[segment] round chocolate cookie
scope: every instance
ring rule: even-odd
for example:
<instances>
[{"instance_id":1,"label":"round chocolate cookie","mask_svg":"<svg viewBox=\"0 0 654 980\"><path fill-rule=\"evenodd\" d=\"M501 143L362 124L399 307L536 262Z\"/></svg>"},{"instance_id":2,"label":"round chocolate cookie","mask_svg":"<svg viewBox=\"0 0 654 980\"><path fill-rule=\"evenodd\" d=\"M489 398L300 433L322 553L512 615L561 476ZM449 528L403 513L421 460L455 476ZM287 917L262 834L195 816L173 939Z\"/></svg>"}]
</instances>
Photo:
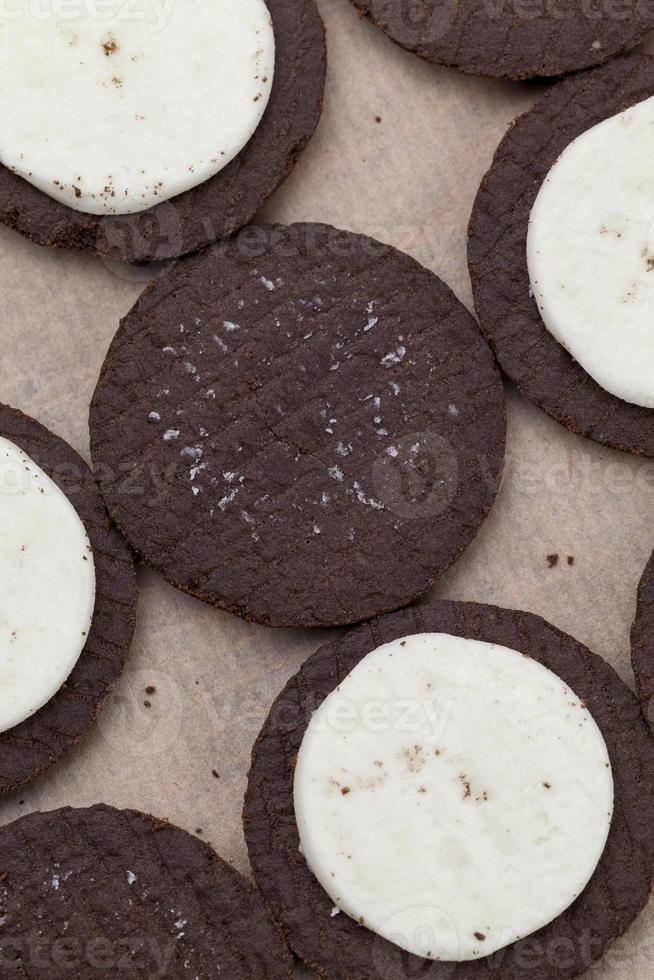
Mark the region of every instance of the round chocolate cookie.
<instances>
[{"instance_id":1,"label":"round chocolate cookie","mask_svg":"<svg viewBox=\"0 0 654 980\"><path fill-rule=\"evenodd\" d=\"M66 809L31 814L0 830L0 959L3 977L37 977L52 980L74 976L80 980L96 980L100 976L143 978L229 978L235 980L291 978L293 962L280 933L262 904L253 886L203 842L167 822L136 812L99 805L86 809Z\"/></svg>"},{"instance_id":2,"label":"round chocolate cookie","mask_svg":"<svg viewBox=\"0 0 654 980\"><path fill-rule=\"evenodd\" d=\"M654 456L654 410L631 404L609 393L592 378L545 327L532 293L527 262L527 237L530 214L544 179L563 150L582 133L604 120L654 95L654 59L632 54L597 70L561 81L512 126L502 142L478 193L471 221L469 236L469 264L477 312L483 329L506 376L530 399L570 430L609 446L642 455Z\"/></svg>"},{"instance_id":3,"label":"round chocolate cookie","mask_svg":"<svg viewBox=\"0 0 654 980\"><path fill-rule=\"evenodd\" d=\"M116 216L87 214L67 208L0 164L0 222L40 245L86 251L116 260L139 264L169 259L190 253L239 229L258 211L271 193L286 179L316 127L322 110L326 63L324 28L314 0L266 0L273 22L276 44L275 74L269 104L257 131L239 155L214 177L179 196L140 213Z\"/></svg>"},{"instance_id":4,"label":"round chocolate cookie","mask_svg":"<svg viewBox=\"0 0 654 980\"><path fill-rule=\"evenodd\" d=\"M151 286L122 323L103 366L90 413L92 458L110 513L139 554L174 585L210 603L265 625L307 627L348 624L409 603L435 581L473 539L495 496L503 460L505 421L502 385L489 350L472 318L444 284L408 256L370 239L320 225L249 228L232 241L181 263Z\"/></svg>"},{"instance_id":5,"label":"round chocolate cookie","mask_svg":"<svg viewBox=\"0 0 654 980\"><path fill-rule=\"evenodd\" d=\"M528 613L475 604L438 601L374 620L317 651L289 682L276 701L254 747L244 811L245 831L256 881L277 920L282 921L291 948L321 976L333 980L372 980L380 976L402 979L418 976L436 980L561 980L581 975L622 934L646 905L654 872L654 747L635 698L610 666L576 641L537 617ZM488 957L466 962L432 961L411 955L342 914L335 915L332 901L313 875L300 852L294 805L294 767L311 715L366 655L383 644L402 637L425 632L436 632L503 645L533 658L557 674L584 701L600 729L609 752L615 784L615 809L607 844L597 869L584 891L565 912L544 928Z\"/></svg>"},{"instance_id":6,"label":"round chocolate cookie","mask_svg":"<svg viewBox=\"0 0 654 980\"><path fill-rule=\"evenodd\" d=\"M654 731L654 554L647 565L639 584L636 615L631 632L631 645L632 663L636 681L637 691L645 718Z\"/></svg>"},{"instance_id":7,"label":"round chocolate cookie","mask_svg":"<svg viewBox=\"0 0 654 980\"><path fill-rule=\"evenodd\" d=\"M456 68L468 74L519 79L562 75L602 63L636 45L654 26L654 12L645 4L632 0L617 14L610 0L603 0L598 4L587 4L580 0L566 0L554 4L541 0L535 3L514 0L504 3L488 3L483 0L353 0L356 6L399 45L427 60Z\"/></svg>"},{"instance_id":8,"label":"round chocolate cookie","mask_svg":"<svg viewBox=\"0 0 654 980\"><path fill-rule=\"evenodd\" d=\"M25 452L67 496L83 522L93 553L96 593L91 629L79 660L64 686L46 705L22 723L0 734L0 794L6 793L40 774L54 764L63 753L77 743L92 725L102 705L120 675L128 654L134 628L137 596L134 562L129 548L110 522L90 469L70 446L32 419L9 407L0 406L0 437L9 440Z\"/></svg>"}]
</instances>

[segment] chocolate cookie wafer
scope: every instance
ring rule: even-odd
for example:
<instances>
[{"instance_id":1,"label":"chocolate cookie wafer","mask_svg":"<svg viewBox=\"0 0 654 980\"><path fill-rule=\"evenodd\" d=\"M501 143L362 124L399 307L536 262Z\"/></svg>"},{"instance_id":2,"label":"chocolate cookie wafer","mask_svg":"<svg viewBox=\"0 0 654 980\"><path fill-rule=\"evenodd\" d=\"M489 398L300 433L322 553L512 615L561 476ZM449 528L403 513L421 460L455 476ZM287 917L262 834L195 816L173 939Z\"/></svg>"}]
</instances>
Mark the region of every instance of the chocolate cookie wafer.
<instances>
[{"instance_id":1,"label":"chocolate cookie wafer","mask_svg":"<svg viewBox=\"0 0 654 980\"><path fill-rule=\"evenodd\" d=\"M172 584L206 601L265 625L311 627L351 623L410 602L436 580L472 540L494 500L503 460L505 421L502 385L488 348L471 316L442 282L408 256L371 239L320 225L250 228L226 244L179 264L149 288L123 321L106 358L92 402L90 420L93 461L110 513L136 550Z\"/></svg>"},{"instance_id":2,"label":"chocolate cookie wafer","mask_svg":"<svg viewBox=\"0 0 654 980\"><path fill-rule=\"evenodd\" d=\"M353 0L356 6L399 45L427 60L454 67L468 74L519 79L561 75L600 64L633 47L654 27L654 13L647 3L634 0L618 9L608 0L595 4L574 0L558 4L544 2L526 3L516 0L494 4L483 0Z\"/></svg>"},{"instance_id":3,"label":"chocolate cookie wafer","mask_svg":"<svg viewBox=\"0 0 654 980\"><path fill-rule=\"evenodd\" d=\"M644 715L650 726L654 727L654 559L650 559L639 582L636 614L631 633L631 654L638 694Z\"/></svg>"},{"instance_id":4,"label":"chocolate cookie wafer","mask_svg":"<svg viewBox=\"0 0 654 980\"><path fill-rule=\"evenodd\" d=\"M281 980L292 977L292 961L282 937L250 883L216 855L210 846L171 824L137 812L99 805L86 809L69 809L31 814L0 830L0 916L0 960L4 977L37 976L49 980L71 977L93 980L102 975L148 978L228 977L234 980Z\"/></svg>"}]
</instances>

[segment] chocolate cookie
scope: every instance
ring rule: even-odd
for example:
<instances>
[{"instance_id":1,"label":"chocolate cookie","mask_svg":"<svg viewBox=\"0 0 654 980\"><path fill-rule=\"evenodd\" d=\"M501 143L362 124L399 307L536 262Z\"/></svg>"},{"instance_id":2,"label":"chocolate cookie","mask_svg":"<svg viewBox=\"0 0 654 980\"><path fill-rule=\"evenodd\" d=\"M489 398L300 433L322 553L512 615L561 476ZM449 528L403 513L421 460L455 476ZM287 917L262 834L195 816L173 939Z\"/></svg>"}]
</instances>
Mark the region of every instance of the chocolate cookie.
<instances>
[{"instance_id":1,"label":"chocolate cookie","mask_svg":"<svg viewBox=\"0 0 654 980\"><path fill-rule=\"evenodd\" d=\"M523 79L539 76L558 76L602 63L636 45L654 25L654 13L643 4L633 1L620 10L620 17L609 1L594 6L575 0L554 4L539 0L535 3L512 0L507 3L490 4L479 0L353 0L356 6L399 45L427 60L456 68L468 74Z\"/></svg>"},{"instance_id":2,"label":"chocolate cookie","mask_svg":"<svg viewBox=\"0 0 654 980\"><path fill-rule=\"evenodd\" d=\"M626 402L606 391L581 367L545 327L530 287L526 248L529 217L543 180L563 150L578 136L596 124L654 95L654 59L632 54L597 70L561 81L512 126L502 142L478 193L471 221L469 237L469 264L477 312L484 332L496 354L501 368L524 395L569 429L608 446L643 455L654 456L654 411Z\"/></svg>"},{"instance_id":3,"label":"chocolate cookie","mask_svg":"<svg viewBox=\"0 0 654 980\"><path fill-rule=\"evenodd\" d=\"M31 814L0 830L0 958L3 978L32 976L52 980L74 976L80 980L96 980L100 976L144 978L228 978L234 980L291 978L292 959L276 926L263 907L254 887L203 842L167 822L136 812L99 805L86 809L69 809Z\"/></svg>"},{"instance_id":4,"label":"chocolate cookie","mask_svg":"<svg viewBox=\"0 0 654 980\"><path fill-rule=\"evenodd\" d=\"M631 653L638 694L646 721L654 729L654 554L646 566L639 584L636 616L631 631Z\"/></svg>"},{"instance_id":5,"label":"chocolate cookie","mask_svg":"<svg viewBox=\"0 0 654 980\"><path fill-rule=\"evenodd\" d=\"M408 603L435 581L472 540L495 498L503 459L505 422L502 385L489 350L471 316L442 282L406 255L370 239L320 225L250 228L225 245L180 263L148 289L122 323L103 366L90 413L92 459L110 512L136 550L174 586L253 621L274 626L314 627L351 623Z\"/></svg>"},{"instance_id":6,"label":"chocolate cookie","mask_svg":"<svg viewBox=\"0 0 654 980\"><path fill-rule=\"evenodd\" d=\"M104 701L120 675L128 653L134 628L137 595L135 570L130 550L110 522L90 469L70 446L32 419L9 407L0 406L0 436L20 447L53 481L68 497L83 522L92 547L95 567L96 597L91 629L83 651L72 673L57 695L40 710L22 723L0 734L0 794L6 793L40 774L54 764L62 754L78 742L94 722Z\"/></svg>"},{"instance_id":7,"label":"chocolate cookie","mask_svg":"<svg viewBox=\"0 0 654 980\"><path fill-rule=\"evenodd\" d=\"M276 45L276 68L269 104L255 135L237 157L213 178L177 197L141 213L118 216L96 216L72 210L0 165L0 222L40 245L81 250L127 262L140 264L167 259L190 253L239 229L249 222L270 194L286 179L315 129L322 109L326 62L324 28L314 0L267 0L275 31Z\"/></svg>"},{"instance_id":8,"label":"chocolate cookie","mask_svg":"<svg viewBox=\"0 0 654 980\"><path fill-rule=\"evenodd\" d=\"M292 949L322 977L371 980L381 975L400 978L419 976L435 980L524 980L560 980L581 975L627 928L647 903L654 870L654 747L634 697L610 666L571 638L532 614L475 604L441 601L393 614L364 625L313 654L278 697L254 747L244 811L245 831L255 878L275 917L283 924ZM293 786L295 760L313 711L370 651L396 638L422 632L439 632L504 645L534 658L561 677L586 704L601 731L609 751L615 782L615 811L607 845L593 878L574 904L548 926L489 957L467 962L437 962L412 956L343 915L333 915L333 902L319 885L299 851L299 836L295 820Z\"/></svg>"}]
</instances>

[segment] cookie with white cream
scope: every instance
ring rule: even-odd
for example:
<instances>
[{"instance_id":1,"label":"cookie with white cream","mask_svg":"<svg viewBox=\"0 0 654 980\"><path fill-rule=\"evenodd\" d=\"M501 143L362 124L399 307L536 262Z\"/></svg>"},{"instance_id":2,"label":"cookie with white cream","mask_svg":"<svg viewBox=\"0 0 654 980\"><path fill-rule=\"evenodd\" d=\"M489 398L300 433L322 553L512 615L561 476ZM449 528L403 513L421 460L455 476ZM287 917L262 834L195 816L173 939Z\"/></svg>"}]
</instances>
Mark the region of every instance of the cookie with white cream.
<instances>
[{"instance_id":1,"label":"cookie with white cream","mask_svg":"<svg viewBox=\"0 0 654 980\"><path fill-rule=\"evenodd\" d=\"M654 839L653 746L634 698L612 669L576 642L531 614L469 604L439 602L374 621L315 653L280 695L256 744L245 807L246 834L257 882L284 926L295 953L329 978L422 975L431 980L522 977L564 978L584 972L646 904L654 869L651 846ZM639 813L638 828L632 825L631 812Z\"/></svg>"},{"instance_id":2,"label":"cookie with white cream","mask_svg":"<svg viewBox=\"0 0 654 980\"><path fill-rule=\"evenodd\" d=\"M573 431L613 447L643 455L654 456L654 348L649 327L649 311L653 295L652 182L649 173L649 148L654 121L654 60L634 54L557 85L512 127L500 146L478 194L470 229L469 262L478 315L503 369L524 394Z\"/></svg>"},{"instance_id":3,"label":"cookie with white cream","mask_svg":"<svg viewBox=\"0 0 654 980\"><path fill-rule=\"evenodd\" d=\"M69 446L34 421L9 408L0 405L0 691L0 742L4 763L0 777L0 792L6 792L47 768L90 727L103 701L121 671L131 640L136 599L133 562L127 548L109 522L90 470Z\"/></svg>"},{"instance_id":4,"label":"cookie with white cream","mask_svg":"<svg viewBox=\"0 0 654 980\"><path fill-rule=\"evenodd\" d=\"M317 122L321 109L325 62L323 29L313 0L184 0L180 3L110 0L99 16L93 4L48 5L42 10L24 4L0 20L0 108L6 121L0 141L0 219L39 243L86 249L136 263L188 253L244 225L290 169Z\"/></svg>"}]
</instances>

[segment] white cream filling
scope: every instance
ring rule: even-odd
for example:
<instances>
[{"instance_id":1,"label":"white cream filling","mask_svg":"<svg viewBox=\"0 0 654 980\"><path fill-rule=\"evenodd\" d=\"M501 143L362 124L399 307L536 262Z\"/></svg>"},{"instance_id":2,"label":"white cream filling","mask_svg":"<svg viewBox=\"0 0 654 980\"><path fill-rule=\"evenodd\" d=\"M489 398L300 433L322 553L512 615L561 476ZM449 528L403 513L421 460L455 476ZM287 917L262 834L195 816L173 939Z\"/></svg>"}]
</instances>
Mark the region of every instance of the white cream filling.
<instances>
[{"instance_id":1,"label":"white cream filling","mask_svg":"<svg viewBox=\"0 0 654 980\"><path fill-rule=\"evenodd\" d=\"M274 71L275 44L271 18L264 0L100 0L16 0L0 17L0 161L50 196L76 210L97 214L123 214L141 211L188 190L215 175L241 151L257 129L269 99Z\"/></svg>"},{"instance_id":2,"label":"white cream filling","mask_svg":"<svg viewBox=\"0 0 654 980\"><path fill-rule=\"evenodd\" d=\"M613 778L605 742L589 711L559 677L534 660L504 647L441 634L419 634L386 644L366 656L313 715L300 748L295 773L295 811L305 860L336 907L389 941L421 957L457 961L478 959L538 930L562 913L586 887L605 848L613 810Z\"/></svg>"},{"instance_id":3,"label":"white cream filling","mask_svg":"<svg viewBox=\"0 0 654 980\"><path fill-rule=\"evenodd\" d=\"M527 255L532 289L544 323L556 339L605 390L629 403L654 408L654 167L654 97L587 130L567 147L546 177L532 210L528 232Z\"/></svg>"},{"instance_id":4,"label":"white cream filling","mask_svg":"<svg viewBox=\"0 0 654 980\"><path fill-rule=\"evenodd\" d=\"M84 647L91 623L95 601L95 569L90 543L83 524L69 499L36 464L14 443L0 437L0 733L18 725L41 708L54 696L70 675Z\"/></svg>"}]
</instances>

